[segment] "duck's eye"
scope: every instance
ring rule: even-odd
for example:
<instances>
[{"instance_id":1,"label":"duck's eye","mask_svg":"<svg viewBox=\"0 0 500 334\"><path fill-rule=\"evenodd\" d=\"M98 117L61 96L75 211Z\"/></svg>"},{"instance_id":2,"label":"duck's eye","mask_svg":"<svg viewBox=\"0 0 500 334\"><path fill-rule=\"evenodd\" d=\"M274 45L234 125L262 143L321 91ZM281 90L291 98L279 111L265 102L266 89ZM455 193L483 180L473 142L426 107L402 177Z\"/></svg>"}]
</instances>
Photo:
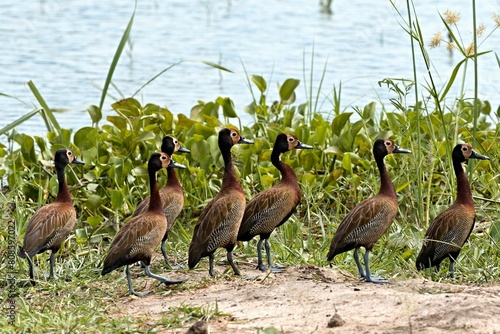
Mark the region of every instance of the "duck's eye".
<instances>
[{"instance_id":1,"label":"duck's eye","mask_svg":"<svg viewBox=\"0 0 500 334\"><path fill-rule=\"evenodd\" d=\"M291 142L295 141L294 140L294 138L293 137L289 137L288 141L289 140Z\"/></svg>"},{"instance_id":2,"label":"duck's eye","mask_svg":"<svg viewBox=\"0 0 500 334\"><path fill-rule=\"evenodd\" d=\"M232 132L231 136L232 135L234 137L237 135L236 132Z\"/></svg>"},{"instance_id":3,"label":"duck's eye","mask_svg":"<svg viewBox=\"0 0 500 334\"><path fill-rule=\"evenodd\" d=\"M466 152L467 150L468 152L468 148L464 146L463 148L462 146L462 151Z\"/></svg>"},{"instance_id":4,"label":"duck's eye","mask_svg":"<svg viewBox=\"0 0 500 334\"><path fill-rule=\"evenodd\" d=\"M393 144L389 141L386 141L385 145L386 143L386 146L390 146Z\"/></svg>"},{"instance_id":5,"label":"duck's eye","mask_svg":"<svg viewBox=\"0 0 500 334\"><path fill-rule=\"evenodd\" d=\"M67 151L67 155L70 156L72 155L72 152L71 151Z\"/></svg>"}]
</instances>

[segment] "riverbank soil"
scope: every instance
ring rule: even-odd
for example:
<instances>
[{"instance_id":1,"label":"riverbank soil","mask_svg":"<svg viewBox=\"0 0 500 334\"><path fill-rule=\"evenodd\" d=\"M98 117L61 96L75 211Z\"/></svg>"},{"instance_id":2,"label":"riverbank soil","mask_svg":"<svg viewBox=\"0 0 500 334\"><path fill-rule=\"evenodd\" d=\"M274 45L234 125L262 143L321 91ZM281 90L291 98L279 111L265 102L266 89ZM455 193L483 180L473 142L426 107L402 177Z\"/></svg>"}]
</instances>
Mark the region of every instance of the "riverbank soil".
<instances>
[{"instance_id":1,"label":"riverbank soil","mask_svg":"<svg viewBox=\"0 0 500 334\"><path fill-rule=\"evenodd\" d=\"M282 273L261 273L249 264L240 264L242 278L234 277L231 272L222 272L227 266L220 264L216 266L216 278L209 278L207 269L202 266L197 271L181 272L168 271L164 274L169 277L189 274L189 280L180 287L169 288L164 286L158 286L150 280L144 282L147 288L153 288L153 293L141 298L125 296L111 312L116 315L146 318L156 321L178 312L180 308L194 307L216 315L207 321L210 333L264 333L265 328L267 333L487 333L500 333L500 285L483 285L479 286L455 284L448 278L444 284L421 279L402 280L392 279L390 284L380 285L362 282L348 273L342 273L335 269L306 266L285 268ZM198 319L192 318L184 323L182 328L159 328L160 333L184 333Z\"/></svg>"}]
</instances>

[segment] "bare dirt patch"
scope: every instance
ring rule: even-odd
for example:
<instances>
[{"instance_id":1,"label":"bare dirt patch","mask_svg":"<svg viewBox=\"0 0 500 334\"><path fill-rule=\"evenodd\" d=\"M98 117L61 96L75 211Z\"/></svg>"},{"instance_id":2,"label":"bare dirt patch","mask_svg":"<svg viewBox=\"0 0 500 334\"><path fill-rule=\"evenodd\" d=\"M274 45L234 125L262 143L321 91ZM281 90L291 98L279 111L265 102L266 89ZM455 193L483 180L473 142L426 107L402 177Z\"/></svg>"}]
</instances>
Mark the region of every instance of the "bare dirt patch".
<instances>
[{"instance_id":1,"label":"bare dirt patch","mask_svg":"<svg viewBox=\"0 0 500 334\"><path fill-rule=\"evenodd\" d=\"M438 283L415 279L402 281L392 280L390 284L379 285L361 282L354 277L345 276L333 269L311 266L287 268L281 273L268 275L241 264L243 278L223 275L211 280L206 269L188 273L190 278L181 289L173 289L168 295L160 295L168 289L163 286L156 287L151 295L140 298L129 298L118 305L117 312L134 317L148 318L158 320L165 316L171 307L177 308L181 305L202 306L217 310L229 316L208 320L210 333L263 333L263 329L273 327L284 333L482 333L500 333L500 286L475 286ZM162 333L185 333L194 320L183 328L159 330ZM329 322L342 325L338 327L328 327ZM166 276L173 276L174 272L166 272ZM177 277L187 272L175 273Z\"/></svg>"}]
</instances>

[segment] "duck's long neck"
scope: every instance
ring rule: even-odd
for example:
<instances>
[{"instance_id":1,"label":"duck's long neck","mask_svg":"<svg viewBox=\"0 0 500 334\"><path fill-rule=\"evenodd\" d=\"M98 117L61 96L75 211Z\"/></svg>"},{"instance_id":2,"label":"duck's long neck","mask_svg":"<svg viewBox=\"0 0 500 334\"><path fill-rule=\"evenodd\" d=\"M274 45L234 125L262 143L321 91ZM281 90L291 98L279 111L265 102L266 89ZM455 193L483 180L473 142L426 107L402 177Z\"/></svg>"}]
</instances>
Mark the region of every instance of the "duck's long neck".
<instances>
[{"instance_id":1,"label":"duck's long neck","mask_svg":"<svg viewBox=\"0 0 500 334\"><path fill-rule=\"evenodd\" d=\"M381 187L380 186L379 194L381 194L397 199L395 188L391 181L390 177L387 171L386 167L384 163L384 157L378 157L374 158L376 159L377 166L379 170Z\"/></svg>"},{"instance_id":2,"label":"duck's long neck","mask_svg":"<svg viewBox=\"0 0 500 334\"><path fill-rule=\"evenodd\" d=\"M243 193L243 189L236 175L236 172L232 160L230 148L226 148L220 149L224 160L224 174L221 187L222 189L231 187L239 190Z\"/></svg>"},{"instance_id":3,"label":"duck's long neck","mask_svg":"<svg viewBox=\"0 0 500 334\"><path fill-rule=\"evenodd\" d=\"M175 168L167 168L167 172L168 178L167 183L166 185L170 187L181 187L179 180L176 173Z\"/></svg>"},{"instance_id":4,"label":"duck's long neck","mask_svg":"<svg viewBox=\"0 0 500 334\"><path fill-rule=\"evenodd\" d=\"M463 168L461 162L457 161L453 161L454 173L455 171L457 186L457 195L456 202L459 203L473 205L472 193L471 192L470 185Z\"/></svg>"},{"instance_id":5,"label":"duck's long neck","mask_svg":"<svg viewBox=\"0 0 500 334\"><path fill-rule=\"evenodd\" d=\"M157 180L157 172L153 170L149 170L148 173L149 173L150 193L150 201L148 210L152 212L156 212L163 213L163 211Z\"/></svg>"},{"instance_id":6,"label":"duck's long neck","mask_svg":"<svg viewBox=\"0 0 500 334\"><path fill-rule=\"evenodd\" d=\"M279 170L282 176L282 178L280 182L285 182L299 186L298 185L297 178L295 173L294 170L280 159L282 152L275 150L273 150L271 157L271 161L274 166Z\"/></svg>"},{"instance_id":7,"label":"duck's long neck","mask_svg":"<svg viewBox=\"0 0 500 334\"><path fill-rule=\"evenodd\" d=\"M65 167L56 167L56 171L59 187L57 196L54 202L58 202L71 203L71 198L67 182L65 176Z\"/></svg>"}]
</instances>

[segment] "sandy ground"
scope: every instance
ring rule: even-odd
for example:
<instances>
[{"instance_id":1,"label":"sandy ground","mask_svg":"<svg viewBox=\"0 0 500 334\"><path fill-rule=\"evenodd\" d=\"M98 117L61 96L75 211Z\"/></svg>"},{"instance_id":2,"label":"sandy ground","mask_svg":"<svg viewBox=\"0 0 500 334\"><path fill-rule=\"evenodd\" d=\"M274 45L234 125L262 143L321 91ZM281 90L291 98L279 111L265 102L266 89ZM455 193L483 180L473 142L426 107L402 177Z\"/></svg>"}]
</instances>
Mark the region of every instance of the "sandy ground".
<instances>
[{"instance_id":1,"label":"sandy ground","mask_svg":"<svg viewBox=\"0 0 500 334\"><path fill-rule=\"evenodd\" d=\"M214 310L217 305L219 312L229 315L208 320L209 333L263 333L265 328L274 327L281 333L488 333L500 333L500 286L471 286L432 282L423 280L392 280L390 284L379 285L361 282L355 277L344 275L333 269L312 266L287 268L280 274L263 274L248 265L241 265L243 278L221 273L226 267L219 264L216 268L217 275L215 279L209 278L208 273L203 267L198 271L189 273L189 278L184 287L170 290L164 286L158 286L150 280L137 280L155 291L143 298L131 297L118 306L120 315L148 317L157 320L168 314L170 306L176 308L182 304L192 306L202 306ZM160 333L186 333L193 320L185 328L161 329ZM166 277L180 277L186 273L165 272ZM337 327L329 327L329 322L334 317L343 321L336 321Z\"/></svg>"}]
</instances>

